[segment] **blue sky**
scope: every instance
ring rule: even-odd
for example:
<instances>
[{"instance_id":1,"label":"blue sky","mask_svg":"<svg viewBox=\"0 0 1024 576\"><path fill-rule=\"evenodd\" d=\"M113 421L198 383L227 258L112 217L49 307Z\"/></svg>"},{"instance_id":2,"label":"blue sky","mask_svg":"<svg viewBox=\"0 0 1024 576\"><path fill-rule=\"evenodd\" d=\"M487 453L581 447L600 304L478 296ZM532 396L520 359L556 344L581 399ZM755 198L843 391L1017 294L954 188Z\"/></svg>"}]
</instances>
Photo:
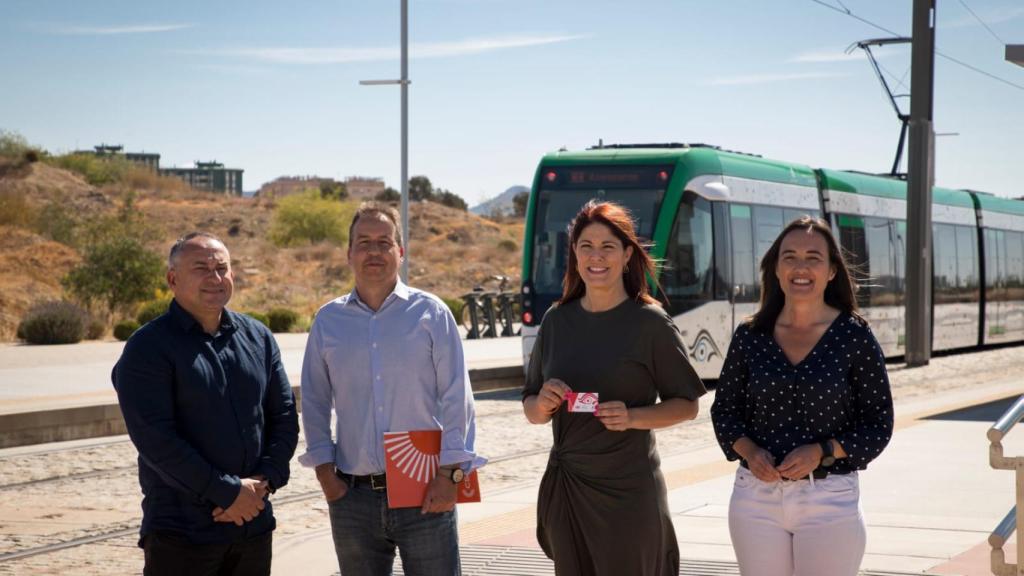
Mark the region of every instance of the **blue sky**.
<instances>
[{"instance_id":1,"label":"blue sky","mask_svg":"<svg viewBox=\"0 0 1024 576\"><path fill-rule=\"evenodd\" d=\"M410 0L410 169L475 203L517 184L529 184L540 156L557 148L581 149L597 142L701 142L820 167L886 172L893 160L899 125L864 55L844 53L850 43L887 34L813 1L562 0ZM162 153L162 165L190 166L196 160L216 160L244 170L247 191L280 175L377 176L399 187L399 89L395 86L359 86L359 80L398 78L399 0L276 2L145 2L118 0L4 0L0 5L0 126L56 152L106 143ZM1024 6L1017 0L938 0L938 50L1018 86L980 75L941 57L936 59L935 118L937 137L937 184L983 190L1006 196L1024 196L1024 69L1006 62L1001 42L1024 43ZM911 29L911 0L822 0L907 36ZM876 52L892 83L909 83L909 45ZM987 31L965 8L965 4L992 29Z\"/></svg>"}]
</instances>

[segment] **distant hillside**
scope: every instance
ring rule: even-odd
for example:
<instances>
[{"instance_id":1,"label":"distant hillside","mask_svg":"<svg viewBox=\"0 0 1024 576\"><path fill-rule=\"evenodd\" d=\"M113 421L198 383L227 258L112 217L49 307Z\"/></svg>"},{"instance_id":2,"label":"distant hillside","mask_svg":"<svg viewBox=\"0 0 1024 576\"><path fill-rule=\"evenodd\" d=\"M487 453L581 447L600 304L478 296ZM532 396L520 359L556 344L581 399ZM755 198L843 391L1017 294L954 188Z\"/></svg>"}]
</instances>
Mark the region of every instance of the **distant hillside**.
<instances>
[{"instance_id":1,"label":"distant hillside","mask_svg":"<svg viewBox=\"0 0 1024 576\"><path fill-rule=\"evenodd\" d=\"M193 230L208 230L224 239L230 251L236 276L236 294L231 304L234 309L264 311L276 306L287 306L309 316L325 301L351 290L352 281L344 248L324 243L294 248L278 248L266 238L275 209L274 199L228 197L195 191L158 191L143 187L134 190L134 205L160 233L148 247L163 257L176 237ZM413 202L410 207L410 284L446 297L457 297L490 276L499 274L519 278L522 223L499 223L431 202ZM13 339L17 323L35 301L62 297L60 279L82 259L77 249L45 238L28 227L9 223L0 226L0 341ZM38 162L17 170L0 171L0 203L24 202L27 210L39 210L49 202L70 207L75 214L110 214L123 204L124 189L91 186L78 175Z\"/></svg>"},{"instance_id":2,"label":"distant hillside","mask_svg":"<svg viewBox=\"0 0 1024 576\"><path fill-rule=\"evenodd\" d=\"M509 216L514 214L513 198L517 195L524 192L529 193L529 187L517 185L509 188L501 194L476 206L470 208L470 212L485 217L494 215Z\"/></svg>"}]
</instances>

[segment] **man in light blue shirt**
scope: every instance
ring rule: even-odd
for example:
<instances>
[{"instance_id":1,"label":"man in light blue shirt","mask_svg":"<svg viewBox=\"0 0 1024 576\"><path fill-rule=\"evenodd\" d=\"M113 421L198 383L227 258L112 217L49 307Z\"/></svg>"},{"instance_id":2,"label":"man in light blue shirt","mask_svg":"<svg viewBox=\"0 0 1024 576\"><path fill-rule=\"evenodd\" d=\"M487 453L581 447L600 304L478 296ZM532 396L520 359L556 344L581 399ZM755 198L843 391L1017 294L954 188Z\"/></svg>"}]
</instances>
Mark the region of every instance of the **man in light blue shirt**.
<instances>
[{"instance_id":1,"label":"man in light blue shirt","mask_svg":"<svg viewBox=\"0 0 1024 576\"><path fill-rule=\"evenodd\" d=\"M367 202L359 208L350 227L348 257L356 282L351 293L327 303L319 311L309 334L302 372L301 407L307 450L298 461L314 469L329 505L332 529L341 572L346 576L390 575L397 546L407 573L443 576L460 575L455 506L457 485L467 473L486 462L474 453L474 405L460 337L453 315L437 296L403 285L397 274L404 253L398 216L392 207ZM441 429L440 468L428 485L422 508L388 509L383 434L387 432ZM332 406L337 417L336 436L331 435Z\"/></svg>"}]
</instances>

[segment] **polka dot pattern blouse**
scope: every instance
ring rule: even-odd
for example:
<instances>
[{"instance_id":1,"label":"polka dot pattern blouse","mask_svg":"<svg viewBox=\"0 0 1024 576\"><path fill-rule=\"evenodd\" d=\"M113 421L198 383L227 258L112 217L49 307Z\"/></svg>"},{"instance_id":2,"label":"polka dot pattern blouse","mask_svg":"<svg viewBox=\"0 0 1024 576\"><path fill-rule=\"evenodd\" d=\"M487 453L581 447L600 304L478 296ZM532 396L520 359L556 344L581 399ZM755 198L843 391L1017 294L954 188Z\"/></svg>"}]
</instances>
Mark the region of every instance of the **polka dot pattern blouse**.
<instances>
[{"instance_id":1,"label":"polka dot pattern blouse","mask_svg":"<svg viewBox=\"0 0 1024 576\"><path fill-rule=\"evenodd\" d=\"M741 458L731 447L738 438L745 436L773 454L778 465L793 448L834 437L849 456L834 463L829 472L841 474L864 469L888 445L893 429L893 405L883 353L868 326L853 316L843 313L838 316L805 359L795 366L791 363L771 334L755 331L744 323L736 330L723 367L711 413L718 442L730 461Z\"/></svg>"}]
</instances>

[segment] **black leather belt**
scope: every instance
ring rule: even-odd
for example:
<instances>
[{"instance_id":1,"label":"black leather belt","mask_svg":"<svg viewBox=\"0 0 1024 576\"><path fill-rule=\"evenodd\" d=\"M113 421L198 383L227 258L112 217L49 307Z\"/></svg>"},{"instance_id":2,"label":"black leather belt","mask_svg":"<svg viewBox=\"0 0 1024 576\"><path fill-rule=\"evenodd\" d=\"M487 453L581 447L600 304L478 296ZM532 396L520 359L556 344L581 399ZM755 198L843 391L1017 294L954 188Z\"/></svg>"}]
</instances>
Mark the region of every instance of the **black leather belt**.
<instances>
[{"instance_id":1,"label":"black leather belt","mask_svg":"<svg viewBox=\"0 0 1024 576\"><path fill-rule=\"evenodd\" d=\"M358 475L348 474L336 469L336 474L351 487L361 484L366 484L370 486L373 491L386 491L386 474Z\"/></svg>"}]
</instances>

